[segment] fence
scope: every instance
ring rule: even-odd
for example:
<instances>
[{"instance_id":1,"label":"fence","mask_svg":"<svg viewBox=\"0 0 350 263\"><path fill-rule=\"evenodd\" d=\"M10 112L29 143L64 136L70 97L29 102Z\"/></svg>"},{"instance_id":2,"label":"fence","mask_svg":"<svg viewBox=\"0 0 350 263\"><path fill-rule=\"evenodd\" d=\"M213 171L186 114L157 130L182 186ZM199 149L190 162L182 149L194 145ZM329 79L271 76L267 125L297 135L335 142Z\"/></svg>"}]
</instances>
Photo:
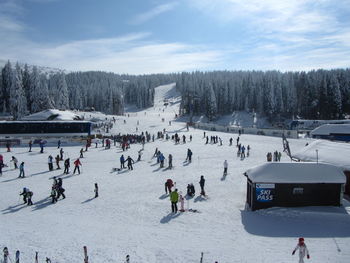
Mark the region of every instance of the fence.
<instances>
[{"instance_id":1,"label":"fence","mask_svg":"<svg viewBox=\"0 0 350 263\"><path fill-rule=\"evenodd\" d=\"M268 136L278 137L282 137L283 133L287 138L292 138L297 139L298 137L298 132L295 130L288 130L268 129L254 128L252 127L246 128L227 126L220 125L216 124L206 123L194 123L194 127L200 129L208 130L213 131L217 131L231 133L239 133L239 131L243 134L263 135Z\"/></svg>"}]
</instances>

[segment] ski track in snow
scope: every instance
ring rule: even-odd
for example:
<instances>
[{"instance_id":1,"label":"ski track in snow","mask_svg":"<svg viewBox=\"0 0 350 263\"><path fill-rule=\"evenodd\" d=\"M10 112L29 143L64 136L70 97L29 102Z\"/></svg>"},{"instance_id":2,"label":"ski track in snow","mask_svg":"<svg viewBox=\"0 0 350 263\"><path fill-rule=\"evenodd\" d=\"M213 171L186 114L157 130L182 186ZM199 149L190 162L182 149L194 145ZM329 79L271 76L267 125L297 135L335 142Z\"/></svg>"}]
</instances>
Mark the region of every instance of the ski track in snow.
<instances>
[{"instance_id":1,"label":"ski track in snow","mask_svg":"<svg viewBox=\"0 0 350 263\"><path fill-rule=\"evenodd\" d=\"M235 140L238 134L231 134L205 131L209 135L219 135L223 140L224 146L204 145L203 130L186 130L185 123L174 121L174 115L178 110L180 97L172 84L156 88L154 107L138 112L130 112L128 116L117 116L117 122L113 129L115 133L134 133L137 125L139 132L147 130L152 133L165 129L171 134L178 132L180 136L193 134L193 141L175 146L172 141L157 140L153 143L146 143L141 162L136 162L133 171L110 172L113 167L119 167L120 148L112 146L110 150L91 147L82 160L82 175L62 175L63 170L48 172L47 159L49 154L58 155L57 147L47 147L44 154L40 154L37 147L31 154L26 147L13 149L9 154L2 147L0 151L9 167L5 168L0 180L0 247L8 246L13 261L16 249L21 250L21 263L34 261L35 251L39 251L39 263L49 256L55 262L83 262L83 245L88 246L89 262L124 262L126 254L130 255L130 262L188 263L199 262L201 253L204 252L203 262L231 263L236 262L298 262L297 256L290 256L299 236L305 236L312 262L350 262L350 203L345 201L343 207L274 208L253 212L245 211L246 179L242 173L251 167L265 162L267 151L282 150L282 138L248 135L242 135L240 141L244 146L251 145L251 155L243 161L236 157L236 147L228 145L230 136ZM190 208L198 209L199 213L186 212L172 215L169 198L164 195L164 182L171 177L179 190L185 194L187 183L195 183L197 196L188 201ZM51 205L49 198L53 176L62 177L67 198ZM167 156L170 152L173 156L174 170L160 169L152 157L156 147ZM14 171L9 161L12 155L25 162L26 179L17 179L18 171ZM19 194L23 187L27 187L34 192L33 206L28 207L22 204ZM208 200L200 200L198 196L200 175L205 175ZM79 155L80 146L64 146L65 158L70 157L72 162ZM292 152L301 149L306 143L305 139L294 140L290 139ZM131 145L131 149L123 154L136 160L141 145ZM191 164L184 163L188 147L193 151L193 160ZM223 163L226 158L229 163L227 178L222 179ZM99 197L94 200L94 182L99 184ZM164 108L164 97L169 100L170 106ZM290 161L283 153L281 161ZM340 249L338 253L336 244Z\"/></svg>"}]
</instances>

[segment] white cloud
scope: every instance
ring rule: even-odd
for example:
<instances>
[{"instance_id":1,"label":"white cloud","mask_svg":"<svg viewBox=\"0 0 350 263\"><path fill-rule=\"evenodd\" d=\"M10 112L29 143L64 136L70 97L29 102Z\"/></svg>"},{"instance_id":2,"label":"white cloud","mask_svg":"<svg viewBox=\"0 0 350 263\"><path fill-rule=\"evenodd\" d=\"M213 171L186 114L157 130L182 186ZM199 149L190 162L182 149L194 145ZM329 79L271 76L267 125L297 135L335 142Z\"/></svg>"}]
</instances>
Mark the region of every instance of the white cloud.
<instances>
[{"instance_id":1,"label":"white cloud","mask_svg":"<svg viewBox=\"0 0 350 263\"><path fill-rule=\"evenodd\" d=\"M149 33L138 33L115 38L94 39L88 40L76 41L60 44L43 46L23 39L20 43L6 44L7 48L7 57L3 59L17 60L43 66L47 66L75 71L80 70L84 71L89 70L99 70L119 73L138 74L142 74L196 70L203 70L217 66L222 58L223 53L200 46L194 46L181 43L160 43L147 40ZM3 50L4 43L0 41L0 49Z\"/></svg>"},{"instance_id":2,"label":"white cloud","mask_svg":"<svg viewBox=\"0 0 350 263\"><path fill-rule=\"evenodd\" d=\"M135 25L144 23L161 14L169 11L175 8L175 6L179 3L175 2L172 2L170 3L159 5L146 12L137 15L131 19L130 24L135 24Z\"/></svg>"}]
</instances>

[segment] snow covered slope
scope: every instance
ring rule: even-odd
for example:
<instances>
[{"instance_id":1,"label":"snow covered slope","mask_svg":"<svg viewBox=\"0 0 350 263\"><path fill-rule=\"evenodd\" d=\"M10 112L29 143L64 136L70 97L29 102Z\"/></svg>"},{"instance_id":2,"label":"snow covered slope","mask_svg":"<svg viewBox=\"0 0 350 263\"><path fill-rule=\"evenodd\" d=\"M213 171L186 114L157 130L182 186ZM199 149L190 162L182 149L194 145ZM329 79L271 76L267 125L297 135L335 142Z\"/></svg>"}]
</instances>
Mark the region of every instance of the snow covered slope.
<instances>
[{"instance_id":1,"label":"snow covered slope","mask_svg":"<svg viewBox=\"0 0 350 263\"><path fill-rule=\"evenodd\" d=\"M341 142L333 142L325 140L315 140L309 144L293 154L293 157L297 158L303 161L308 161L315 162L318 160L320 162L336 165L344 170L350 170L350 162L349 158L350 154L350 144Z\"/></svg>"},{"instance_id":2,"label":"snow covered slope","mask_svg":"<svg viewBox=\"0 0 350 263\"><path fill-rule=\"evenodd\" d=\"M204 252L203 263L264 262L298 262L297 256L290 256L299 236L304 236L311 255L311 262L350 262L350 204L345 201L343 207L276 208L252 212L245 210L246 182L243 172L256 165L265 163L267 151L282 151L282 140L276 137L241 135L240 143L251 146L251 155L243 160L236 157L237 148L229 145L229 137L236 139L237 135L207 131L208 135L219 135L223 140L223 145L213 144L204 145L203 131L191 129L187 131L184 123L173 121L179 106L179 98L173 84L156 88L155 106L144 111L132 112L125 116L118 116L113 132L130 133L145 131L155 134L165 128L171 136L176 132L187 137L187 143L176 145L169 139L146 143L141 162L135 162L133 171L112 172L112 167L119 167L119 157L123 153L121 149L113 146L108 150L93 147L83 154L81 175L63 175L61 170L48 171L47 158L51 153L55 157L58 153L57 147L47 147L42 155L36 147L32 153L26 148L15 148L10 152L0 148L7 166L0 178L0 247L8 246L13 260L16 249L21 250L22 262L34 262L35 251L39 251L39 262L44 262L45 257L50 257L52 262L69 263L83 262L83 245L88 247L89 263L123 262L129 253L131 263L199 263L201 252ZM169 197L164 193L164 182L171 177L179 191L185 194L187 183L194 183L197 195L185 202L185 206L200 211L171 214ZM49 198L53 175L62 178L67 198L51 205ZM174 170L160 168L152 156L156 147L167 157L170 152L173 156ZM19 194L23 187L29 187L34 193L33 206L29 207L22 204ZM18 179L18 170L14 170L10 159L12 155L25 162L26 178ZM64 146L64 156L73 160L78 157L81 147ZM205 176L208 200L198 196L200 174ZM142 145L131 145L131 149L123 154L135 160ZM291 147L296 150L304 147L306 140L290 140ZM184 162L188 147L193 151L193 163ZM228 176L222 177L224 159L229 161ZM94 200L94 182L99 184L100 196ZM167 96L172 105L165 108L162 102ZM288 158L283 155L282 160L288 162ZM194 139L189 142L190 134Z\"/></svg>"}]
</instances>

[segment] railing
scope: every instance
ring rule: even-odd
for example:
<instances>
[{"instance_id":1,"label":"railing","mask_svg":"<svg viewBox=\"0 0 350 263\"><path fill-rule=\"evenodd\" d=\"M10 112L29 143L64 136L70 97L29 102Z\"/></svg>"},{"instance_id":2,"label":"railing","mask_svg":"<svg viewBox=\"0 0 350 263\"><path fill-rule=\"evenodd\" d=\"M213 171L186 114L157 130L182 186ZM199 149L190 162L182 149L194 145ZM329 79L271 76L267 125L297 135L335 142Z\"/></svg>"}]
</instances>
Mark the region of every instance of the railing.
<instances>
[{"instance_id":1,"label":"railing","mask_svg":"<svg viewBox=\"0 0 350 263\"><path fill-rule=\"evenodd\" d=\"M298 137L298 133L296 130L274 129L265 129L249 127L247 128L228 126L221 125L208 123L194 123L193 127L200 129L208 130L212 131L216 131L232 133L250 134L257 135L261 135L277 137L282 137L283 133L287 138L292 138L297 139Z\"/></svg>"}]
</instances>

